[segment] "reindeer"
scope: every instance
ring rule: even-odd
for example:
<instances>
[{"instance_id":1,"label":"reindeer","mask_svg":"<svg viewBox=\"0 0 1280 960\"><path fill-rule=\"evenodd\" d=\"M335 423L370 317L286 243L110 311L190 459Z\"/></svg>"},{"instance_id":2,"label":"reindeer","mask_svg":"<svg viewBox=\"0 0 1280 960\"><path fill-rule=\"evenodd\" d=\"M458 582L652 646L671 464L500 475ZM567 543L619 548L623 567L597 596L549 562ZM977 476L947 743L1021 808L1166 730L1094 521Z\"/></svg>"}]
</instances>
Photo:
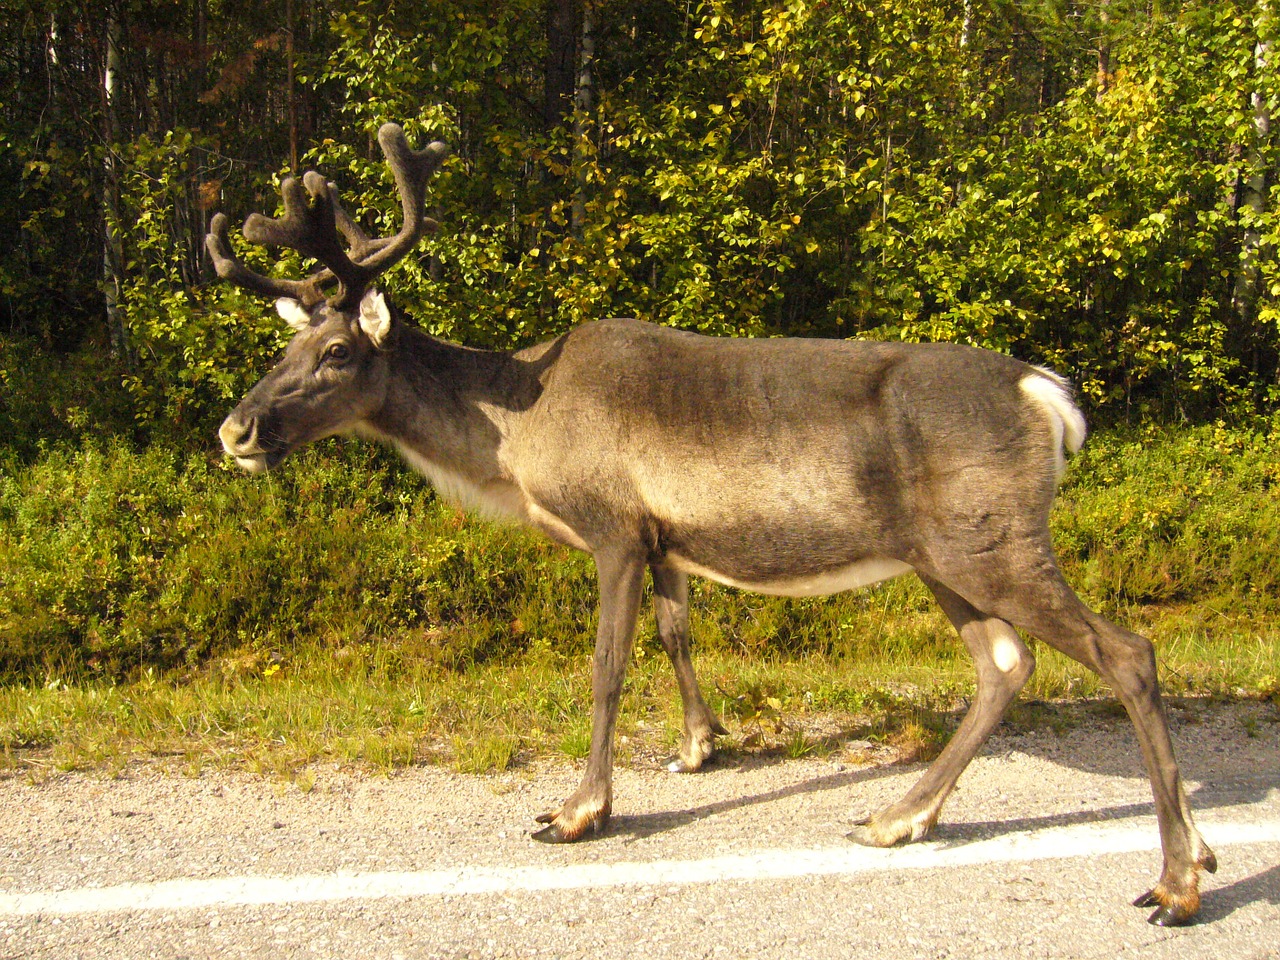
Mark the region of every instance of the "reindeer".
<instances>
[{"instance_id":1,"label":"reindeer","mask_svg":"<svg viewBox=\"0 0 1280 960\"><path fill-rule=\"evenodd\" d=\"M225 215L215 216L206 244L220 277L270 298L295 334L278 364L248 393L218 431L225 450L249 473L268 470L301 445L334 434L349 433L390 443L444 495L491 515L514 519L595 558L601 602L592 673L593 726L582 784L558 808L538 816L540 842L569 843L603 830L612 812L613 741L624 672L630 657L646 567L652 578L658 634L676 672L683 709L683 736L672 771L695 772L710 758L723 727L701 694L689 653L688 578L691 574L755 592L803 598L848 590L913 571L931 591L977 664L977 695L947 747L905 796L854 827L850 840L881 848L927 836L948 794L1034 669L1034 657L1016 631L1024 630L1097 672L1114 688L1134 724L1152 786L1165 862L1158 883L1136 900L1158 925L1186 924L1199 909L1199 869L1216 870L1216 859L1193 824L1163 710L1152 643L1104 619L1076 597L1057 567L1048 529L1049 511L1066 459L1082 445L1086 425L1062 377L998 353L959 345L705 337L627 318L589 322L551 341L513 352L470 349L428 335L401 317L370 284L438 225L424 215L425 184L448 154L443 142L413 151L399 126L386 124L378 138L403 204L403 226L393 237L372 239L341 209L335 187L314 171L282 183L283 218L248 217L242 233L251 242L292 248L323 267L303 280L272 279L247 269L232 253Z\"/></svg>"}]
</instances>

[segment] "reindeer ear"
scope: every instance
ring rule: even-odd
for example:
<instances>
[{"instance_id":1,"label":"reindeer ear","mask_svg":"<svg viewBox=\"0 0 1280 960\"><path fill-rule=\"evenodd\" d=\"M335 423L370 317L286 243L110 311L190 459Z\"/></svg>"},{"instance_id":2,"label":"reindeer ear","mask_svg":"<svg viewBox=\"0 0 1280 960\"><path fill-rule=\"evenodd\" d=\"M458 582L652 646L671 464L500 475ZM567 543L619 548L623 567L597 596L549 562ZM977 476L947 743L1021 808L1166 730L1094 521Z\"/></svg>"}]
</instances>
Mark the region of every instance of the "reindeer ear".
<instances>
[{"instance_id":1,"label":"reindeer ear","mask_svg":"<svg viewBox=\"0 0 1280 960\"><path fill-rule=\"evenodd\" d=\"M311 317L309 313L300 302L291 298L283 297L275 300L275 307L280 317L295 331L301 331L309 325Z\"/></svg>"},{"instance_id":2,"label":"reindeer ear","mask_svg":"<svg viewBox=\"0 0 1280 960\"><path fill-rule=\"evenodd\" d=\"M390 311L382 294L375 290L369 290L363 297L359 306L359 323L362 330L370 339L375 347L381 347L385 342L391 330L392 320Z\"/></svg>"}]
</instances>

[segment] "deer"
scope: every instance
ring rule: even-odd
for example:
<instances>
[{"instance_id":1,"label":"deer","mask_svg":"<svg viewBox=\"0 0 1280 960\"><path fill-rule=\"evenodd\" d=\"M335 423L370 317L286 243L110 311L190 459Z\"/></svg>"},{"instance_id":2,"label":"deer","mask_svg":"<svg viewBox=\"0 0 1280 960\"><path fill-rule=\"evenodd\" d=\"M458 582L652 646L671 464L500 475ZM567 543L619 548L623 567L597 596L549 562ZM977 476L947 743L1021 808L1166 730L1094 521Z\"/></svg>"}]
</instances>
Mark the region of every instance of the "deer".
<instances>
[{"instance_id":1,"label":"deer","mask_svg":"<svg viewBox=\"0 0 1280 960\"><path fill-rule=\"evenodd\" d=\"M547 342L517 350L483 351L432 337L390 305L373 281L439 226L425 214L426 184L450 152L440 141L415 151L399 125L387 123L377 136L398 191L404 220L398 234L374 240L341 208L336 186L315 171L281 182L282 216L249 215L241 232L253 244L290 248L318 265L303 279L259 275L236 258L222 212L214 217L205 243L219 277L268 298L294 333L282 356L222 423L218 433L225 452L249 474L268 470L305 444L338 433L389 443L446 498L483 514L521 523L594 558L600 592L591 678L592 734L582 782L560 806L537 816L536 841L567 844L602 832L612 816L615 726L648 570L658 636L675 671L684 725L671 771L693 773L708 763L725 728L702 694L690 655L689 576L749 591L792 597L826 596L914 572L936 599L977 666L976 694L945 748L903 797L854 825L849 840L878 848L919 840L929 835L950 792L1034 670L1035 659L1020 630L1094 670L1112 687L1133 723L1152 790L1163 856L1160 879L1133 904L1153 909L1149 923L1185 925L1199 910L1199 874L1216 870L1216 858L1194 825L1162 703L1153 643L1092 611L1069 586L1057 564L1047 521L1068 456L1081 449L1087 426L1066 379L995 351L960 344L702 336L635 319L591 320Z\"/></svg>"}]
</instances>

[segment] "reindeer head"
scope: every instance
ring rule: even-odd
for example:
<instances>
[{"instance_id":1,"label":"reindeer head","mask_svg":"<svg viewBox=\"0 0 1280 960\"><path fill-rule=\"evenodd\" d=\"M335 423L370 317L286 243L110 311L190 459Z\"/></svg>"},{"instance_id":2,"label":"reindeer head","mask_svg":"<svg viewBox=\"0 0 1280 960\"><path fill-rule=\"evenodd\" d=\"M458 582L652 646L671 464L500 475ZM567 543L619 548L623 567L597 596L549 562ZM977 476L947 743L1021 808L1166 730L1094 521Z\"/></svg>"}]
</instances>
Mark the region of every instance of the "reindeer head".
<instances>
[{"instance_id":1,"label":"reindeer head","mask_svg":"<svg viewBox=\"0 0 1280 960\"><path fill-rule=\"evenodd\" d=\"M296 332L280 361L245 397L218 430L224 449L245 469L255 473L270 468L296 448L359 423L379 408L385 396L389 351L394 338L394 316L382 295L370 287L375 278L412 250L422 235L438 226L423 214L426 183L448 154L447 145L436 141L421 151L411 150L400 126L386 123L379 132L379 142L396 182L403 209L403 227L393 237L370 239L338 203L336 187L312 170L301 181L289 177L280 186L286 213L279 220L252 214L242 228L250 242L289 247L317 261L323 268L302 280L272 279L249 270L232 255L224 214L215 216L205 243L219 276L251 291L275 298L276 311ZM336 289L327 295L323 290L336 282Z\"/></svg>"}]
</instances>

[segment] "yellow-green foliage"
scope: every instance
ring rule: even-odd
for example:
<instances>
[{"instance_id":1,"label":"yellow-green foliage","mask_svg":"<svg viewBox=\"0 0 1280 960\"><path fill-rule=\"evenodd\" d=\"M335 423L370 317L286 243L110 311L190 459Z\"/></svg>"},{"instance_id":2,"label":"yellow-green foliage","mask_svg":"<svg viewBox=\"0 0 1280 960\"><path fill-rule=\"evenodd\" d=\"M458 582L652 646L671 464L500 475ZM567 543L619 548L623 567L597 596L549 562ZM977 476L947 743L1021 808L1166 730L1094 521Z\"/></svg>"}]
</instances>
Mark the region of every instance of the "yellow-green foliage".
<instances>
[{"instance_id":1,"label":"yellow-green foliage","mask_svg":"<svg viewBox=\"0 0 1280 960\"><path fill-rule=\"evenodd\" d=\"M1275 558L1280 547L1280 444L1270 423L1254 429L1232 429L1220 424L1187 429L1149 429L1137 435L1108 435L1092 438L1071 470L1054 517L1056 546L1078 589L1102 602L1171 603L1217 602L1273 612L1280 601L1280 583Z\"/></svg>"},{"instance_id":2,"label":"yellow-green foliage","mask_svg":"<svg viewBox=\"0 0 1280 960\"><path fill-rule=\"evenodd\" d=\"M134 678L149 670L265 675L318 655L358 660L375 648L384 669L453 671L488 661L579 656L591 649L597 591L591 559L521 530L479 521L436 499L428 486L387 453L359 443L323 443L262 478L249 478L203 455L185 456L159 445L137 452L117 443L46 452L29 464L8 460L0 480L0 673L11 678ZM1280 445L1265 431L1218 426L1094 437L1071 469L1053 522L1066 575L1096 607L1152 635L1161 651L1183 650L1186 684L1215 687L1236 671L1217 664L1229 658L1275 676L1276 554L1280 539ZM698 648L752 658L820 655L868 671L967 671L962 647L920 583L905 577L874 589L820 599L769 599L694 580L692 626ZM1041 653L1041 691L1092 689L1082 671ZM648 625L638 640L638 657L662 657Z\"/></svg>"},{"instance_id":3,"label":"yellow-green foliage","mask_svg":"<svg viewBox=\"0 0 1280 960\"><path fill-rule=\"evenodd\" d=\"M530 636L553 630L574 645L591 610L589 562L519 531L482 524L437 501L424 483L377 449L358 445L332 446L303 454L269 477L254 481L200 456L184 458L158 446L138 454L118 445L49 454L30 467L10 463L0 483L0 666L10 675L49 669L123 677L145 667L183 668L225 656L266 662L288 656L301 645L335 648L384 640L406 656L454 665L519 650Z\"/></svg>"}]
</instances>

